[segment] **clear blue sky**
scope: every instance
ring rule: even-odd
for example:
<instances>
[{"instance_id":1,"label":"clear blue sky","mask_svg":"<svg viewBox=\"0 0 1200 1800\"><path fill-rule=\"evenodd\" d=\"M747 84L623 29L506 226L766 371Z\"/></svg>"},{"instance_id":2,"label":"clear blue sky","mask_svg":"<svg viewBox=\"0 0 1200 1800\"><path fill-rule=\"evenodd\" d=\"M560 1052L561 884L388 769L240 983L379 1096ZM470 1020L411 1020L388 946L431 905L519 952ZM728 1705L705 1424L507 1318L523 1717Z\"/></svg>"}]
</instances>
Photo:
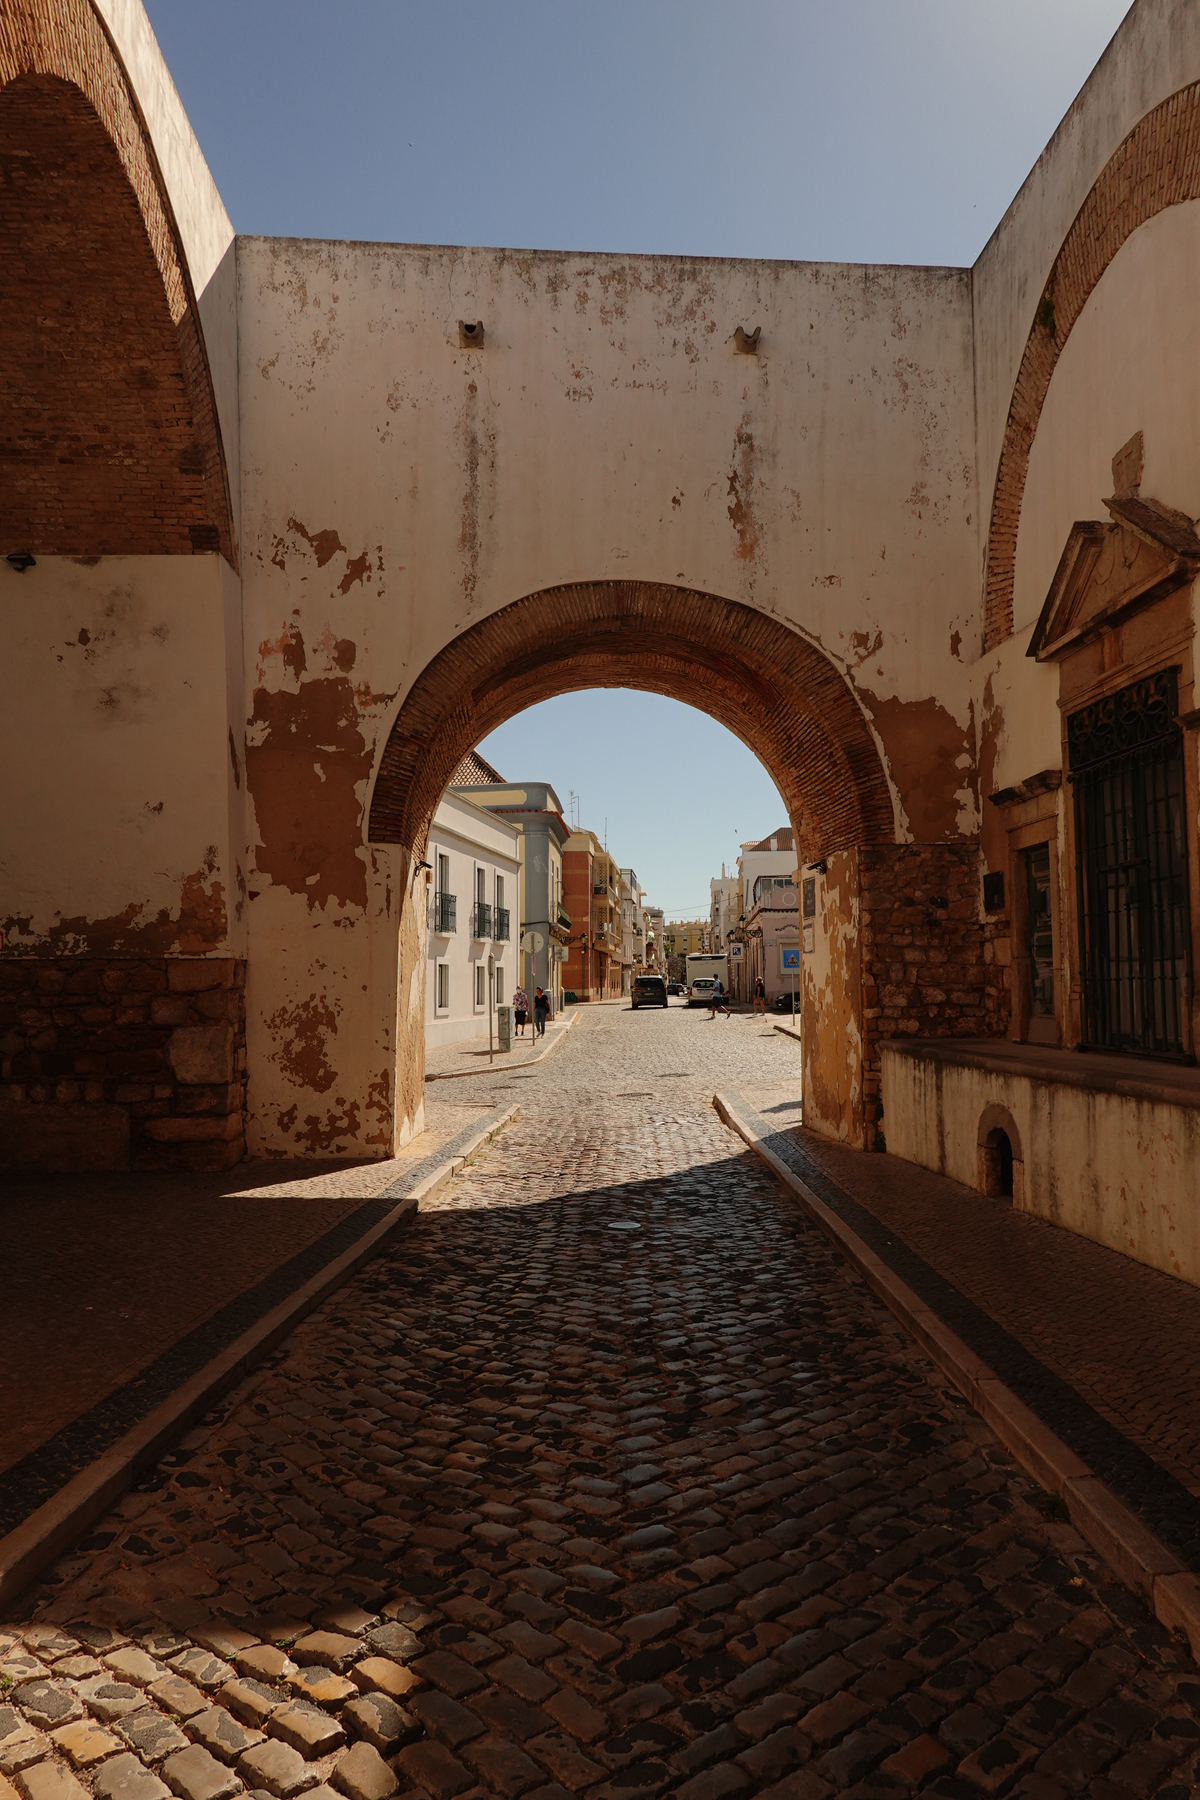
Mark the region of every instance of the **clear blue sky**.
<instances>
[{"instance_id":1,"label":"clear blue sky","mask_svg":"<svg viewBox=\"0 0 1200 1800\"><path fill-rule=\"evenodd\" d=\"M724 0L423 0L147 0L149 16L236 229L248 233L592 250L964 265L974 260L1127 9L1125 0L772 0L739 6ZM709 875L745 840L783 823L782 807L766 774L741 745L703 715L655 696L603 690L535 708L492 735L483 752L509 776L539 776L582 793L584 822L601 833L608 813L610 847L668 910L706 911Z\"/></svg>"}]
</instances>

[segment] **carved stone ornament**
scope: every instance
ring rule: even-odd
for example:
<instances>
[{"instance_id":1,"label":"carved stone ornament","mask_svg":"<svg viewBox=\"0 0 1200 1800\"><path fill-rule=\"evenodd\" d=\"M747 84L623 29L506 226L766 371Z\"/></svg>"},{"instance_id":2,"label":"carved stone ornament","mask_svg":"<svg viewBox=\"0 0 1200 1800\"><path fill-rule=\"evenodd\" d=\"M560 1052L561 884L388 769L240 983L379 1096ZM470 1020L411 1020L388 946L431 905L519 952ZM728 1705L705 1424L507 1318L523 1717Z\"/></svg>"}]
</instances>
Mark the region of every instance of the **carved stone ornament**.
<instances>
[{"instance_id":1,"label":"carved stone ornament","mask_svg":"<svg viewBox=\"0 0 1200 1800\"><path fill-rule=\"evenodd\" d=\"M1113 522L1077 521L1071 531L1026 653L1041 662L1058 660L1135 612L1192 581L1200 570L1200 539L1190 518L1159 502L1134 495L1116 496L1105 502Z\"/></svg>"}]
</instances>

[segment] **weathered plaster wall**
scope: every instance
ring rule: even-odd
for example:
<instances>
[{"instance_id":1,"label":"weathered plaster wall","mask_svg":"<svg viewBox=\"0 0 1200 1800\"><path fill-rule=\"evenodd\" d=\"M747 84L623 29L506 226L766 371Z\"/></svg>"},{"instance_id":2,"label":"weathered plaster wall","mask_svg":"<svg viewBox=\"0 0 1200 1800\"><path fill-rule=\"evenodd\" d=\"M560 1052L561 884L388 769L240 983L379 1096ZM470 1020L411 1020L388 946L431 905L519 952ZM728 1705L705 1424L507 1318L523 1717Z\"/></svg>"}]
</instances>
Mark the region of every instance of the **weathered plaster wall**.
<instances>
[{"instance_id":1,"label":"weathered plaster wall","mask_svg":"<svg viewBox=\"0 0 1200 1800\"><path fill-rule=\"evenodd\" d=\"M182 557L43 558L20 576L1 562L6 698L0 713L0 923L6 931L6 955L44 954L238 956L245 953L241 696L231 693L230 672L241 664L236 583L219 555Z\"/></svg>"},{"instance_id":2,"label":"weathered plaster wall","mask_svg":"<svg viewBox=\"0 0 1200 1800\"><path fill-rule=\"evenodd\" d=\"M801 1024L803 1043L803 1118L809 1128L864 1149L864 1039L861 924L861 880L858 850L848 850L828 858L825 874L816 874L816 917L812 921L812 949L802 951Z\"/></svg>"},{"instance_id":3,"label":"weathered plaster wall","mask_svg":"<svg viewBox=\"0 0 1200 1800\"><path fill-rule=\"evenodd\" d=\"M1073 521L1107 517L1102 501L1113 492L1111 458L1137 430L1143 431L1146 457L1141 492L1195 517L1200 515L1200 316L1194 300L1200 289L1200 200L1173 207L1140 227L1118 252L1088 302L1057 362L1032 448L1018 542L1014 589L1014 624L1024 642L1044 603Z\"/></svg>"},{"instance_id":4,"label":"weathered plaster wall","mask_svg":"<svg viewBox=\"0 0 1200 1800\"><path fill-rule=\"evenodd\" d=\"M1001 1105L1009 1110L1020 1137L1013 1153L1024 1161L1023 1209L1191 1282L1200 1284L1200 1212L1195 1203L1195 1171L1200 1153L1200 1108L1033 1080L1020 1074L926 1061L885 1045L882 1056L883 1088L889 1151L975 1188L978 1180L977 1142L981 1117L989 1106Z\"/></svg>"},{"instance_id":5,"label":"weathered plaster wall","mask_svg":"<svg viewBox=\"0 0 1200 1800\"><path fill-rule=\"evenodd\" d=\"M458 633L514 600L562 582L626 578L694 586L772 613L820 644L845 674L874 729L895 787L900 835L938 838L977 828L968 670L962 658L975 611L969 291L962 273L243 240L238 241L249 784L256 843L251 910L251 1043L256 1029L256 932L268 933L273 1030L350 979L355 934L366 917L365 799L387 730L415 677ZM321 1119L310 1140L345 1141L345 1112L270 1077L254 1126L261 1148L290 1148L298 1117ZM337 920L315 999L305 957L283 987L278 946ZM734 353L736 325L763 326L758 357ZM484 320L484 350L460 348L457 320Z\"/></svg>"}]
</instances>

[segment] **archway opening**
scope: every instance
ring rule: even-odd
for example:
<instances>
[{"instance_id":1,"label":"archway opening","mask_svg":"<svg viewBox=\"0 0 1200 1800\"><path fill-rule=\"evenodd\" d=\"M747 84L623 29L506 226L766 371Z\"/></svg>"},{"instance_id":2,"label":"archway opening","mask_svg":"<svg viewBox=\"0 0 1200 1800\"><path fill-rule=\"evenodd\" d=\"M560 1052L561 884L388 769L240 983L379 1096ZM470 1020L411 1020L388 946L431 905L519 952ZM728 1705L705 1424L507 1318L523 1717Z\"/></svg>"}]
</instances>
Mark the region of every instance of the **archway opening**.
<instances>
[{"instance_id":1,"label":"archway opening","mask_svg":"<svg viewBox=\"0 0 1200 1800\"><path fill-rule=\"evenodd\" d=\"M773 778L790 822L796 868L814 867L812 896L806 895L801 1006L810 1053L803 1061L807 1117L835 1136L862 1143L869 1111L864 1080L868 1034L859 946L861 858L872 848L894 844L896 825L892 795L874 736L841 671L799 633L761 611L696 590L656 583L604 581L546 590L527 596L464 631L422 669L398 710L379 762L369 808L369 841L401 849L406 913L400 932L401 981L424 955L424 893L430 820L461 759L506 720L545 698L601 686L654 691L699 707L745 742ZM415 1019L397 1048L397 1112L417 1118L425 1066Z\"/></svg>"},{"instance_id":2,"label":"archway opening","mask_svg":"<svg viewBox=\"0 0 1200 1800\"><path fill-rule=\"evenodd\" d=\"M1014 1190L1014 1154L1012 1142L1007 1132L1003 1128L995 1127L988 1132L983 1145L984 1175L984 1192L988 1197L1013 1199Z\"/></svg>"}]
</instances>

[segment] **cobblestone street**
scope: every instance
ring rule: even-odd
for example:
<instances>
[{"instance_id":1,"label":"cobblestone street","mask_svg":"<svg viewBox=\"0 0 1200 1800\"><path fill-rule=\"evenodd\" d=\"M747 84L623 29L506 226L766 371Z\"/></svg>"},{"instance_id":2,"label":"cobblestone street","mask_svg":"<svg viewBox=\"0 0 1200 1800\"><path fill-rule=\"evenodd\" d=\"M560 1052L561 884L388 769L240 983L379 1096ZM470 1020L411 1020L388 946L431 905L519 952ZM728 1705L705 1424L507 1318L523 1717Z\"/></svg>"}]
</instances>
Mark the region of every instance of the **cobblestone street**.
<instances>
[{"instance_id":1,"label":"cobblestone street","mask_svg":"<svg viewBox=\"0 0 1200 1800\"><path fill-rule=\"evenodd\" d=\"M819 1800L828 1793L1186 1798L1200 1782L1200 1675L1186 1648L1119 1586L958 1396L945 1387L894 1320L711 1107L715 1089L740 1086L785 1125L795 1108L798 1047L761 1019L590 1008L544 1064L456 1080L460 1102L520 1102L521 1115L377 1260L341 1289L15 1606L0 1633L0 1800L83 1800L225 1800L242 1790L315 1800L458 1796Z\"/></svg>"}]
</instances>

